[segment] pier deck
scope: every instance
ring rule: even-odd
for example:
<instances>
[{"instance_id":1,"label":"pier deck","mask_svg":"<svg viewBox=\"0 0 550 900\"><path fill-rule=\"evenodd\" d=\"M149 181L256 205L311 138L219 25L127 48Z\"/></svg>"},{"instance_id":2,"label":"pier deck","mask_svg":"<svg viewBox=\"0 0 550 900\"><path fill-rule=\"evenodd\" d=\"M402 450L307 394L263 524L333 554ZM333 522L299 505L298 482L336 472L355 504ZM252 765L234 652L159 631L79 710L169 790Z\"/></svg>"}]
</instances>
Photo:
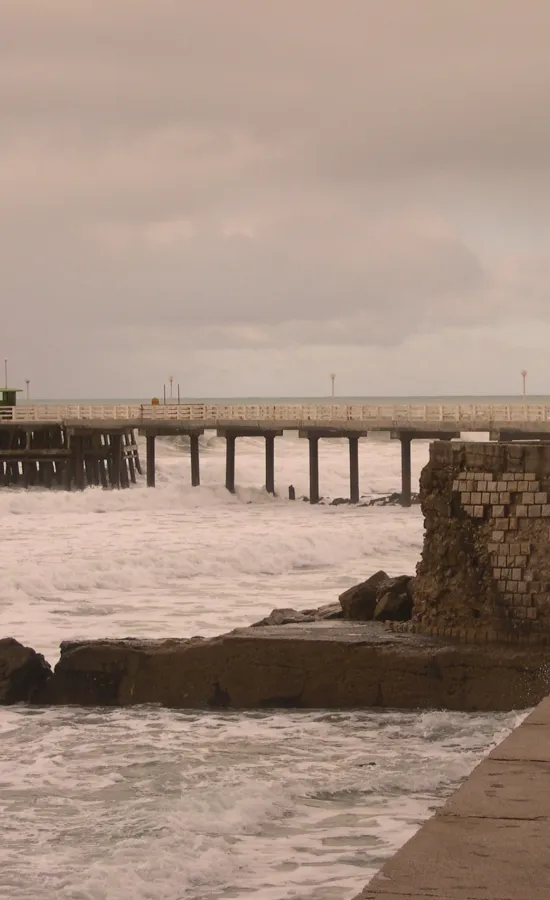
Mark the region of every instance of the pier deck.
<instances>
[{"instance_id":1,"label":"pier deck","mask_svg":"<svg viewBox=\"0 0 550 900\"><path fill-rule=\"evenodd\" d=\"M401 444L401 495L403 506L411 504L411 444L413 440L453 440L465 433L481 432L489 434L491 440L550 440L550 405L520 403L503 405L487 404L260 404L232 405L193 403L161 405L31 405L0 407L0 484L51 484L52 458L46 467L46 451L62 450L72 458L65 463L65 475L53 479L54 483L74 484L78 487L94 484L126 487L141 471L134 435L136 431L147 440L147 485L154 488L156 480L156 437L183 435L189 437L191 454L191 485L200 485L200 456L199 437L207 430L213 430L227 442L225 487L231 492L235 491L236 440L241 437L259 436L265 439L265 489L275 495L275 438L292 430L309 443L309 500L314 504L321 498L319 468L319 440L345 439L349 442L350 500L356 504L360 499L358 441L374 432L386 432ZM63 465L60 458L53 468L54 474L60 473ZM111 461L105 469L102 460Z\"/></svg>"}]
</instances>

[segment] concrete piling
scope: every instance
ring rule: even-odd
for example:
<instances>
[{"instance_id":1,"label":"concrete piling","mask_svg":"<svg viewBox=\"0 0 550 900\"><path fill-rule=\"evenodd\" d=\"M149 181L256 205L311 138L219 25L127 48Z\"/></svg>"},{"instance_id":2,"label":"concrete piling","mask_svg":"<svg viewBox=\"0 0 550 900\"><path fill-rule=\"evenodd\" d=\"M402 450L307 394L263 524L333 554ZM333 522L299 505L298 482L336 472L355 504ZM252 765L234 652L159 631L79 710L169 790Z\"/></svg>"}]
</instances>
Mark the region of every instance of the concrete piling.
<instances>
[{"instance_id":1,"label":"concrete piling","mask_svg":"<svg viewBox=\"0 0 550 900\"><path fill-rule=\"evenodd\" d=\"M190 441L191 463L191 482L193 487L196 487L200 485L200 466L199 443L199 434L190 434Z\"/></svg>"},{"instance_id":2,"label":"concrete piling","mask_svg":"<svg viewBox=\"0 0 550 900\"><path fill-rule=\"evenodd\" d=\"M359 438L356 436L349 436L349 451L350 473L350 498L352 503L358 503L360 498L359 487L359 465L358 448Z\"/></svg>"}]
</instances>

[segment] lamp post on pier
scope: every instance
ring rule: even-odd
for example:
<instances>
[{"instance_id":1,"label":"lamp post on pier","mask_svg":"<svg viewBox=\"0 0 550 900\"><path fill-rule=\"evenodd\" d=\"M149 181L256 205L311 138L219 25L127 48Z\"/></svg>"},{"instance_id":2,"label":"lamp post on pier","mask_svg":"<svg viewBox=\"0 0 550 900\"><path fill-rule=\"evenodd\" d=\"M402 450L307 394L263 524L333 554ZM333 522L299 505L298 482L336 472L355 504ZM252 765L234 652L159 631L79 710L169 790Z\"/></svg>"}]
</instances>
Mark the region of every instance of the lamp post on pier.
<instances>
[{"instance_id":1,"label":"lamp post on pier","mask_svg":"<svg viewBox=\"0 0 550 900\"><path fill-rule=\"evenodd\" d=\"M333 400L335 396L335 383L336 373L332 372L330 375L331 381L331 396Z\"/></svg>"},{"instance_id":2,"label":"lamp post on pier","mask_svg":"<svg viewBox=\"0 0 550 900\"><path fill-rule=\"evenodd\" d=\"M522 380L522 391L523 399L525 402L526 396L526 382L527 370L523 369L521 372Z\"/></svg>"}]
</instances>

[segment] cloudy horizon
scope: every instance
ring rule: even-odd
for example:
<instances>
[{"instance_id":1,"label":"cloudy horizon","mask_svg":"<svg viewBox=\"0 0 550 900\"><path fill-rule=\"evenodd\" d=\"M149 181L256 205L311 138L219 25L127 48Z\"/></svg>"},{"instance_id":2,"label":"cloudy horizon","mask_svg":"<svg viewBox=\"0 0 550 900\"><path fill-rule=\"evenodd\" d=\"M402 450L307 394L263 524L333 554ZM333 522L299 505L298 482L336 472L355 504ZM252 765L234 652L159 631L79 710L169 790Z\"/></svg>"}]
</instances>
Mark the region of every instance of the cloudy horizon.
<instances>
[{"instance_id":1,"label":"cloudy horizon","mask_svg":"<svg viewBox=\"0 0 550 900\"><path fill-rule=\"evenodd\" d=\"M20 387L28 377L34 397L146 397L159 393L171 373L185 396L324 396L333 370L341 396L388 396L520 394L522 368L527 368L529 393L549 395L550 276L550 126L545 103L550 83L550 8L536 0L409 0L330 0L231 0L159 0L154 4L141 0L20 0L3 8L0 63L1 140L0 145L0 283L4 303L0 356L9 358L10 380Z\"/></svg>"}]
</instances>

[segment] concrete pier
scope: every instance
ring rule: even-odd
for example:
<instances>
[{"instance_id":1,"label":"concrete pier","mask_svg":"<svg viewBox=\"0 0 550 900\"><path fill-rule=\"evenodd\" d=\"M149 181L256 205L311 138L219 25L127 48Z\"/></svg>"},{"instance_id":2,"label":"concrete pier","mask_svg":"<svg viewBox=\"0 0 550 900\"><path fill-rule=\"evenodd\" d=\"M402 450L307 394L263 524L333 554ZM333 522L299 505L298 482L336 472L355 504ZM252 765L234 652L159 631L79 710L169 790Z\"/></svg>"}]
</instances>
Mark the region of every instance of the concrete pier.
<instances>
[{"instance_id":1,"label":"concrete pier","mask_svg":"<svg viewBox=\"0 0 550 900\"><path fill-rule=\"evenodd\" d=\"M191 484L196 487L200 482L199 435L210 429L227 440L226 482L231 492L235 490L234 459L236 438L241 437L262 437L265 441L265 486L268 493L275 493L274 439L287 431L296 431L309 442L309 477L311 502L316 503L320 498L318 443L321 439L347 439L349 445L350 481L350 502L360 502L359 440L377 432L386 432L401 443L401 495L404 506L411 503L411 445L414 440L449 440L460 437L461 432L484 431L494 440L548 441L550 437L550 406L522 404L510 405L469 404L465 405L400 404L394 405L345 404L286 405L268 404L226 405L199 403L195 404L119 406L0 406L0 486L31 486L38 484L48 487L82 484L82 464L77 460L78 478L68 437L84 436L84 484L116 484L124 487L134 483L141 471L134 430L147 439L180 435L189 436L191 446ZM149 444L149 486L155 486L154 452ZM118 477L118 444L120 439L123 463ZM108 436L101 446L94 444L94 435ZM102 471L109 468L108 478ZM10 435L16 435L14 444Z\"/></svg>"},{"instance_id":2,"label":"concrete pier","mask_svg":"<svg viewBox=\"0 0 550 900\"><path fill-rule=\"evenodd\" d=\"M548 900L550 893L550 697L541 702L531 715L483 761L450 799L379 872L356 900L505 900Z\"/></svg>"}]
</instances>

